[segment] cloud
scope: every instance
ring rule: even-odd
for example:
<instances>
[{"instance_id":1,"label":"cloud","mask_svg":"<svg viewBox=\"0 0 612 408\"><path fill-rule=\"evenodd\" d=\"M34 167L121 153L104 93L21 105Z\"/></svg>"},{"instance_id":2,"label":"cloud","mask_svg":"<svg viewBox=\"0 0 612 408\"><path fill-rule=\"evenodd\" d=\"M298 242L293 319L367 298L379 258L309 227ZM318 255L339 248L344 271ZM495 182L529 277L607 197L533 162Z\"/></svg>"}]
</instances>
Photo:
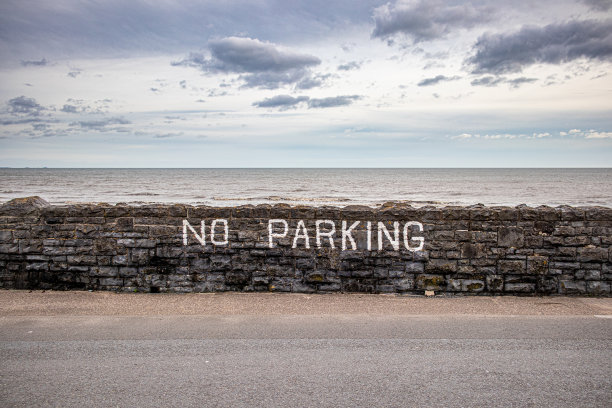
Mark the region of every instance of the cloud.
<instances>
[{"instance_id":1,"label":"cloud","mask_svg":"<svg viewBox=\"0 0 612 408\"><path fill-rule=\"evenodd\" d=\"M296 89L310 89L322 86L324 85L325 81L331 77L331 74L320 74L312 76L307 75L295 85Z\"/></svg>"},{"instance_id":2,"label":"cloud","mask_svg":"<svg viewBox=\"0 0 612 408\"><path fill-rule=\"evenodd\" d=\"M21 63L22 66L44 66L49 65L49 61L44 58L40 59L42 60L22 60Z\"/></svg>"},{"instance_id":3,"label":"cloud","mask_svg":"<svg viewBox=\"0 0 612 408\"><path fill-rule=\"evenodd\" d=\"M296 71L282 72L264 72L239 76L244 82L243 86L249 88L272 89L276 89L284 85L289 85L302 82L302 81L310 79L310 74L304 70L294 70Z\"/></svg>"},{"instance_id":4,"label":"cloud","mask_svg":"<svg viewBox=\"0 0 612 408\"><path fill-rule=\"evenodd\" d=\"M507 83L513 88L517 88L524 84L533 83L537 81L537 79L535 78L534 78L521 77L513 79L504 81Z\"/></svg>"},{"instance_id":5,"label":"cloud","mask_svg":"<svg viewBox=\"0 0 612 408\"><path fill-rule=\"evenodd\" d=\"M494 87L503 84L508 84L512 88L518 88L522 85L535 82L538 80L535 78L519 77L517 78L509 79L503 76L482 76L484 77L477 78L471 81L471 85L476 86Z\"/></svg>"},{"instance_id":6,"label":"cloud","mask_svg":"<svg viewBox=\"0 0 612 408\"><path fill-rule=\"evenodd\" d=\"M440 82L444 82L457 80L461 78L458 76L449 77L442 75L438 75L438 76L421 80L417 85L417 86L421 87L425 86L429 86L437 84Z\"/></svg>"},{"instance_id":7,"label":"cloud","mask_svg":"<svg viewBox=\"0 0 612 408\"><path fill-rule=\"evenodd\" d=\"M0 120L0 125L5 125L3 126L12 125L18 125L25 124L40 123L45 122L45 120L38 118L33 117L35 118L29 117L31 118L13 119L6 119Z\"/></svg>"},{"instance_id":8,"label":"cloud","mask_svg":"<svg viewBox=\"0 0 612 408\"><path fill-rule=\"evenodd\" d=\"M566 132L560 132L560 136L565 137L567 136L572 137L581 137L587 139L612 139L612 131L598 131L593 129L585 131L578 129L572 129Z\"/></svg>"},{"instance_id":9,"label":"cloud","mask_svg":"<svg viewBox=\"0 0 612 408\"><path fill-rule=\"evenodd\" d=\"M452 5L440 0L428 0L406 1L398 0L394 3L388 3L374 10L373 15L375 26L371 36L375 38L388 39L399 34L411 39L414 44L421 42L442 38L455 29L468 29L491 19L493 14L492 8L486 7L476 7L468 2L464 4Z\"/></svg>"},{"instance_id":10,"label":"cloud","mask_svg":"<svg viewBox=\"0 0 612 408\"><path fill-rule=\"evenodd\" d=\"M68 76L72 78L76 78L79 75L81 74L81 70L76 69L67 73L67 77Z\"/></svg>"},{"instance_id":11,"label":"cloud","mask_svg":"<svg viewBox=\"0 0 612 408\"><path fill-rule=\"evenodd\" d=\"M305 102L310 109L317 108L329 108L350 105L356 100L361 99L361 96L355 95L349 95L321 98L310 98L307 96L303 96L293 97L289 95L278 95L273 97L264 99L264 100L253 103L253 106L264 108L280 108L280 110L285 110L297 107L301 103Z\"/></svg>"},{"instance_id":12,"label":"cloud","mask_svg":"<svg viewBox=\"0 0 612 408\"><path fill-rule=\"evenodd\" d=\"M294 108L300 103L305 102L309 100L309 96L303 96L293 97L289 95L278 95L273 97L264 99L264 100L253 103L253 106L264 108L279 108L283 110Z\"/></svg>"},{"instance_id":13,"label":"cloud","mask_svg":"<svg viewBox=\"0 0 612 408\"><path fill-rule=\"evenodd\" d=\"M484 34L479 38L474 46L475 54L465 61L473 67L473 73L489 73L498 74L514 72L521 72L524 67L539 63L558 64L582 58L591 59L608 60L612 59L612 20L600 21L594 20L574 21L557 24L552 24L542 27L526 26L517 32L506 34Z\"/></svg>"},{"instance_id":14,"label":"cloud","mask_svg":"<svg viewBox=\"0 0 612 408\"><path fill-rule=\"evenodd\" d=\"M476 86L482 86L491 87L496 86L504 82L505 78L501 77L489 76L483 76L485 77L477 78L471 81L471 85Z\"/></svg>"},{"instance_id":15,"label":"cloud","mask_svg":"<svg viewBox=\"0 0 612 408\"><path fill-rule=\"evenodd\" d=\"M183 135L183 132L175 132L177 133L172 133L156 134L152 137L159 139L164 139L178 137Z\"/></svg>"},{"instance_id":16,"label":"cloud","mask_svg":"<svg viewBox=\"0 0 612 408\"><path fill-rule=\"evenodd\" d=\"M9 113L17 115L24 115L35 116L39 115L41 111L45 110L45 108L36 102L35 98L30 98L23 96L19 96L8 101L8 109Z\"/></svg>"},{"instance_id":17,"label":"cloud","mask_svg":"<svg viewBox=\"0 0 612 408\"><path fill-rule=\"evenodd\" d=\"M190 53L188 57L180 61L171 63L175 66L186 66L195 67L205 72L218 73L234 73L245 74L240 77L245 83L244 87L254 87L268 89L274 89L286 84L292 84L297 83L312 76L309 68L320 64L321 60L315 56L299 53L286 49L274 44L246 37L228 37L211 41L208 45L211 55L208 59L201 53Z\"/></svg>"},{"instance_id":18,"label":"cloud","mask_svg":"<svg viewBox=\"0 0 612 408\"><path fill-rule=\"evenodd\" d=\"M360 62L359 62L354 61L339 65L336 69L346 71L358 69L361 67L362 63Z\"/></svg>"},{"instance_id":19,"label":"cloud","mask_svg":"<svg viewBox=\"0 0 612 408\"><path fill-rule=\"evenodd\" d=\"M99 120L91 120L71 122L69 126L74 127L79 127L83 129L86 129L99 131L106 130L107 126L112 125L123 125L130 124L131 122L121 117L112 117Z\"/></svg>"},{"instance_id":20,"label":"cloud","mask_svg":"<svg viewBox=\"0 0 612 408\"><path fill-rule=\"evenodd\" d=\"M69 113L77 113L78 111L78 110L77 106L68 104L64 104L62 108L60 109L62 112Z\"/></svg>"},{"instance_id":21,"label":"cloud","mask_svg":"<svg viewBox=\"0 0 612 408\"><path fill-rule=\"evenodd\" d=\"M318 1L304 0L285 2L276 0L186 1L167 0L163 1L138 0L126 1L64 1L32 0L25 1L0 1L0 48L4 47L2 56L16 55L23 59L42 56L63 58L114 56L132 55L135 50L138 54L175 55L200 48L204 39L247 33L274 42L294 43L315 40L329 40L335 33L355 25L367 25L370 21L372 9L380 4L381 0L340 0L322 3Z\"/></svg>"},{"instance_id":22,"label":"cloud","mask_svg":"<svg viewBox=\"0 0 612 408\"><path fill-rule=\"evenodd\" d=\"M296 53L292 51L284 50L273 44L260 41L256 39L235 37L229 37L223 39L209 41L209 47L214 59L213 63L216 69L223 71L236 72L285 72L290 70L299 69L320 64L320 59L314 56Z\"/></svg>"},{"instance_id":23,"label":"cloud","mask_svg":"<svg viewBox=\"0 0 612 408\"><path fill-rule=\"evenodd\" d=\"M497 140L506 139L510 140L515 139L545 139L554 137L552 133L548 132L535 132L528 134L524 133L518 134L509 133L497 134L478 134L464 133L457 135L451 136L450 139L467 141L474 140ZM571 130L559 132L559 137L564 138L568 137L573 138L596 139L612 139L612 132L608 131L601 131L593 130L583 131L579 129L571 129Z\"/></svg>"},{"instance_id":24,"label":"cloud","mask_svg":"<svg viewBox=\"0 0 612 408\"><path fill-rule=\"evenodd\" d=\"M361 97L357 95L346 95L348 96L343 96L329 97L317 99L316 98L310 99L309 98L308 105L309 108L325 108L343 106L350 105L356 100L360 99Z\"/></svg>"},{"instance_id":25,"label":"cloud","mask_svg":"<svg viewBox=\"0 0 612 408\"><path fill-rule=\"evenodd\" d=\"M504 139L508 140L519 139L539 139L552 136L548 133L534 133L530 135L528 134L512 134L508 133L498 134L483 134L485 135L477 134L465 133L449 137L454 140L463 140L465 141L478 139L489 140L500 140Z\"/></svg>"},{"instance_id":26,"label":"cloud","mask_svg":"<svg viewBox=\"0 0 612 408\"><path fill-rule=\"evenodd\" d=\"M582 0L583 3L587 4L591 8L598 11L606 11L612 8L612 1L610 0Z\"/></svg>"}]
</instances>

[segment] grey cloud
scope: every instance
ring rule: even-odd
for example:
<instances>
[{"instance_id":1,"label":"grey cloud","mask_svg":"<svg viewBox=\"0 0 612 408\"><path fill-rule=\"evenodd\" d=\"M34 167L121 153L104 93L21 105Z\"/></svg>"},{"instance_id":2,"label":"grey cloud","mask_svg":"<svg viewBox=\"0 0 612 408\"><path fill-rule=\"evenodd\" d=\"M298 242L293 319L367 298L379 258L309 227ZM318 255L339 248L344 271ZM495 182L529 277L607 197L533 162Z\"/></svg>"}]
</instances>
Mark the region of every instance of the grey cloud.
<instances>
[{"instance_id":1,"label":"grey cloud","mask_svg":"<svg viewBox=\"0 0 612 408\"><path fill-rule=\"evenodd\" d=\"M181 80L179 83L180 87L184 89L186 89L187 84L186 80Z\"/></svg>"},{"instance_id":2,"label":"grey cloud","mask_svg":"<svg viewBox=\"0 0 612 408\"><path fill-rule=\"evenodd\" d=\"M412 2L397 1L393 3L388 3L375 9L373 15L375 26L371 36L375 38L388 39L397 34L403 34L415 43L442 38L455 29L470 28L492 19L493 11L490 7L476 7L470 3L454 5L438 0L420 0Z\"/></svg>"},{"instance_id":3,"label":"grey cloud","mask_svg":"<svg viewBox=\"0 0 612 408\"><path fill-rule=\"evenodd\" d=\"M201 69L205 71L209 69L210 64L210 60L206 59L203 53L191 52L187 57L179 61L175 61L171 62L171 66L182 66L193 67Z\"/></svg>"},{"instance_id":4,"label":"grey cloud","mask_svg":"<svg viewBox=\"0 0 612 408\"><path fill-rule=\"evenodd\" d=\"M5 125L3 126L10 125L29 124L46 122L45 121L45 120L38 118L34 118L30 117L32 118L14 119L6 119L0 120L0 125Z\"/></svg>"},{"instance_id":5,"label":"grey cloud","mask_svg":"<svg viewBox=\"0 0 612 408\"><path fill-rule=\"evenodd\" d=\"M243 86L249 88L276 89L284 85L293 84L300 81L309 76L309 74L303 70L296 70L298 71L282 72L264 72L239 76L245 82Z\"/></svg>"},{"instance_id":6,"label":"grey cloud","mask_svg":"<svg viewBox=\"0 0 612 408\"><path fill-rule=\"evenodd\" d=\"M173 138L176 137L183 135L182 131L177 133L172 133L156 134L152 137L159 139Z\"/></svg>"},{"instance_id":7,"label":"grey cloud","mask_svg":"<svg viewBox=\"0 0 612 408\"><path fill-rule=\"evenodd\" d=\"M83 129L98 130L106 130L106 127L110 125L121 125L130 124L131 122L121 117L112 117L99 120L79 121L73 122L68 126L75 127L79 127Z\"/></svg>"},{"instance_id":8,"label":"grey cloud","mask_svg":"<svg viewBox=\"0 0 612 408\"><path fill-rule=\"evenodd\" d=\"M592 8L593 9L599 11L606 11L612 8L612 0L582 0L582 2L586 4Z\"/></svg>"},{"instance_id":9,"label":"grey cloud","mask_svg":"<svg viewBox=\"0 0 612 408\"><path fill-rule=\"evenodd\" d=\"M134 50L143 53L182 53L202 46L202 38L216 38L234 32L254 33L261 38L277 41L295 42L307 39L328 39L333 31L359 24L369 24L372 9L380 4L380 0L339 0L324 3L310 0L298 0L287 2L272 0L251 1L247 0L217 1L172 1L154 2L146 0L116 1L65 1L31 0L26 2L18 1L0 1L0 46L3 50L2 56L17 55L22 59L30 59L32 55L56 55L64 57L113 55L118 56L132 55Z\"/></svg>"},{"instance_id":10,"label":"grey cloud","mask_svg":"<svg viewBox=\"0 0 612 408\"><path fill-rule=\"evenodd\" d=\"M210 41L209 45L212 55L215 60L215 68L222 71L237 72L282 72L290 70L299 69L320 64L320 59L314 56L296 53L291 51L281 50L276 46L270 43L262 42L256 39L235 37L231 37L222 39Z\"/></svg>"},{"instance_id":11,"label":"grey cloud","mask_svg":"<svg viewBox=\"0 0 612 408\"><path fill-rule=\"evenodd\" d=\"M253 106L264 108L279 108L282 110L298 107L296 106L303 102L307 102L308 108L326 108L350 105L356 100L360 99L362 96L354 95L350 95L322 98L310 98L307 96L303 96L293 97L289 95L278 95L273 97L264 99L264 100L253 103Z\"/></svg>"},{"instance_id":12,"label":"grey cloud","mask_svg":"<svg viewBox=\"0 0 612 408\"><path fill-rule=\"evenodd\" d=\"M19 96L8 101L8 109L9 113L14 114L22 114L31 116L35 116L39 115L41 111L45 110L45 108L36 102L35 98L30 98L23 96Z\"/></svg>"},{"instance_id":13,"label":"grey cloud","mask_svg":"<svg viewBox=\"0 0 612 408\"><path fill-rule=\"evenodd\" d=\"M308 108L325 108L343 106L350 105L356 100L360 99L361 97L357 95L351 95L349 96L340 96L323 98L317 99L313 98L308 101Z\"/></svg>"},{"instance_id":14,"label":"grey cloud","mask_svg":"<svg viewBox=\"0 0 612 408\"><path fill-rule=\"evenodd\" d=\"M558 64L581 58L605 60L612 60L612 20L599 21L594 19L583 21L571 21L559 24L553 24L542 27L526 26L517 32L506 34L486 34L480 37L474 46L475 54L465 61L472 66L474 73L486 73L499 74L511 72L521 72L524 67L538 63Z\"/></svg>"},{"instance_id":15,"label":"grey cloud","mask_svg":"<svg viewBox=\"0 0 612 408\"><path fill-rule=\"evenodd\" d=\"M34 131L39 132L46 132L50 127L50 125L46 123L38 123L36 124L32 124L32 127Z\"/></svg>"},{"instance_id":16,"label":"grey cloud","mask_svg":"<svg viewBox=\"0 0 612 408\"><path fill-rule=\"evenodd\" d=\"M279 108L283 110L296 107L300 103L308 101L310 97L304 96L293 97L289 95L278 95L273 97L264 99L264 100L253 103L253 106L264 108Z\"/></svg>"},{"instance_id":17,"label":"grey cloud","mask_svg":"<svg viewBox=\"0 0 612 408\"><path fill-rule=\"evenodd\" d=\"M517 88L524 84L533 83L537 81L537 79L535 78L534 78L521 77L505 81L512 87Z\"/></svg>"},{"instance_id":18,"label":"grey cloud","mask_svg":"<svg viewBox=\"0 0 612 408\"><path fill-rule=\"evenodd\" d=\"M476 86L481 86L492 87L504 82L504 78L500 77L489 76L485 76L485 77L478 78L471 81L471 85Z\"/></svg>"},{"instance_id":19,"label":"grey cloud","mask_svg":"<svg viewBox=\"0 0 612 408\"><path fill-rule=\"evenodd\" d=\"M22 66L45 66L49 64L49 61L45 59L47 58L43 58L40 60L22 60L21 63Z\"/></svg>"},{"instance_id":20,"label":"grey cloud","mask_svg":"<svg viewBox=\"0 0 612 408\"><path fill-rule=\"evenodd\" d=\"M60 109L62 112L69 113L77 113L78 111L76 106L67 104L64 104L62 108Z\"/></svg>"},{"instance_id":21,"label":"grey cloud","mask_svg":"<svg viewBox=\"0 0 612 408\"><path fill-rule=\"evenodd\" d=\"M275 44L244 37L228 37L208 42L211 55L208 59L201 53L190 53L188 57L180 61L171 63L175 66L186 66L195 67L205 72L240 73L246 87L255 87L267 89L274 89L286 84L293 84L311 76L310 68L320 64L321 60L314 56L283 49Z\"/></svg>"},{"instance_id":22,"label":"grey cloud","mask_svg":"<svg viewBox=\"0 0 612 408\"><path fill-rule=\"evenodd\" d=\"M460 79L460 77L458 76L448 77L444 75L438 75L438 76L430 78L426 78L420 81L417 85L417 86L421 87L425 86L429 86L437 84L441 82L445 82L452 81Z\"/></svg>"},{"instance_id":23,"label":"grey cloud","mask_svg":"<svg viewBox=\"0 0 612 408\"><path fill-rule=\"evenodd\" d=\"M200 68L204 71L216 71L232 73L283 72L321 64L320 59L314 56L279 49L276 45L249 38L239 37L230 37L209 41L209 47L212 58L208 59L201 53L190 53L188 57L180 61L171 63L174 65L182 65Z\"/></svg>"},{"instance_id":24,"label":"grey cloud","mask_svg":"<svg viewBox=\"0 0 612 408\"><path fill-rule=\"evenodd\" d=\"M80 70L75 70L68 72L67 75L68 76L72 78L76 78L81 72Z\"/></svg>"},{"instance_id":25,"label":"grey cloud","mask_svg":"<svg viewBox=\"0 0 612 408\"><path fill-rule=\"evenodd\" d=\"M532 78L522 77L512 79L508 79L502 76L485 76L472 80L470 85L477 86L494 87L503 84L507 84L513 88L517 88L524 84L536 82L537 80L536 78Z\"/></svg>"},{"instance_id":26,"label":"grey cloud","mask_svg":"<svg viewBox=\"0 0 612 408\"><path fill-rule=\"evenodd\" d=\"M358 69L361 67L362 63L354 61L339 65L337 68L339 70L347 71L351 70Z\"/></svg>"},{"instance_id":27,"label":"grey cloud","mask_svg":"<svg viewBox=\"0 0 612 408\"><path fill-rule=\"evenodd\" d=\"M310 89L322 86L327 79L331 77L330 73L323 75L308 76L301 80L296 84L296 89Z\"/></svg>"}]
</instances>

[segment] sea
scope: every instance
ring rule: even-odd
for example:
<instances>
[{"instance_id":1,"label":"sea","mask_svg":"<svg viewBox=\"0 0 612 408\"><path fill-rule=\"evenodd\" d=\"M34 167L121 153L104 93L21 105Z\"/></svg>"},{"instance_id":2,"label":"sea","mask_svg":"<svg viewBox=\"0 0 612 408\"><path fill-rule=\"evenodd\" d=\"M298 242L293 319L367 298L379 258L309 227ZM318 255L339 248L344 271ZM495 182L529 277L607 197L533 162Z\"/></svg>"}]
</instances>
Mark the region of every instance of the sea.
<instances>
[{"instance_id":1,"label":"sea","mask_svg":"<svg viewBox=\"0 0 612 408\"><path fill-rule=\"evenodd\" d=\"M135 205L154 203L180 203L196 205L227 206L286 203L292 205L332 206L365 205L375 207L391 201L409 204L415 207L483 204L489 206L543 205L600 206L612 207L612 168L588 169L385 169L360 168L330 169L315 168L267 169L97 169L0 168L0 203L14 198L37 195L54 204L104 202L109 204L128 203Z\"/></svg>"}]
</instances>

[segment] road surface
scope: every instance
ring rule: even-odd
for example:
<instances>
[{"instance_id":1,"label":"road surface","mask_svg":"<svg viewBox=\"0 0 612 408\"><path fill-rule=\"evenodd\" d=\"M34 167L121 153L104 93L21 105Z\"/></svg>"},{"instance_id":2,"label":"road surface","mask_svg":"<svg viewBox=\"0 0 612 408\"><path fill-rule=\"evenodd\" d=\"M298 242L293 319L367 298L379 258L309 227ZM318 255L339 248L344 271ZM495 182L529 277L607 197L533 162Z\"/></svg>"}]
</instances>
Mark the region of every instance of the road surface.
<instances>
[{"instance_id":1,"label":"road surface","mask_svg":"<svg viewBox=\"0 0 612 408\"><path fill-rule=\"evenodd\" d=\"M365 295L331 295L225 294L191 295L0 291L0 406L19 407L142 407L159 406L206 407L297 406L301 407L514 406L563 407L612 405L612 299L483 297L430 298Z\"/></svg>"}]
</instances>

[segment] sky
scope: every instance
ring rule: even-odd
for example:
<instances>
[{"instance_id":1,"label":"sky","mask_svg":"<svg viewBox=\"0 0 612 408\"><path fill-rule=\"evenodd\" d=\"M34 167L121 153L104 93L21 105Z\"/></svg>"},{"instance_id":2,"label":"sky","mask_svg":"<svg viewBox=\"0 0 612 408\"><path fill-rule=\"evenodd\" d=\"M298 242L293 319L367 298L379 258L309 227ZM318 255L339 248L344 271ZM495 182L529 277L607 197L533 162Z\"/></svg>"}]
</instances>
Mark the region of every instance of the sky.
<instances>
[{"instance_id":1,"label":"sky","mask_svg":"<svg viewBox=\"0 0 612 408\"><path fill-rule=\"evenodd\" d=\"M371 0L249 0L202 1L144 0L3 0L0 4L0 167L543 167L610 167L612 163L612 0L464 1L412 0L375 1Z\"/></svg>"}]
</instances>

